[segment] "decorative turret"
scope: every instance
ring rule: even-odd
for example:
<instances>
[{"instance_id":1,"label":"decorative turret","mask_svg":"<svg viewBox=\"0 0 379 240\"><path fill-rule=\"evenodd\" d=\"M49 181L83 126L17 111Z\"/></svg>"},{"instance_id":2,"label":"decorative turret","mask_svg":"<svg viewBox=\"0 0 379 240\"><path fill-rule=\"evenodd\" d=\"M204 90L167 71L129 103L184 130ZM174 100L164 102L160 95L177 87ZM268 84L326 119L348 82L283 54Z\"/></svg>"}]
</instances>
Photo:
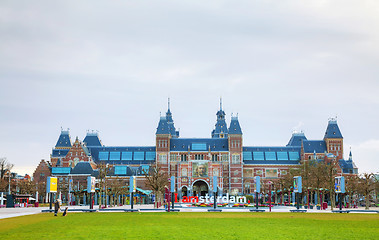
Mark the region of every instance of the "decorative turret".
<instances>
[{"instance_id":1,"label":"decorative turret","mask_svg":"<svg viewBox=\"0 0 379 240\"><path fill-rule=\"evenodd\" d=\"M65 130L61 129L61 133L57 142L55 146L55 149L67 149L71 148L72 145L69 133L69 129Z\"/></svg>"},{"instance_id":2,"label":"decorative turret","mask_svg":"<svg viewBox=\"0 0 379 240\"><path fill-rule=\"evenodd\" d=\"M286 146L301 146L303 140L307 140L307 138L306 138L304 133L303 132L297 133L299 132L293 132L293 133L291 137L291 138Z\"/></svg>"},{"instance_id":3,"label":"decorative turret","mask_svg":"<svg viewBox=\"0 0 379 240\"><path fill-rule=\"evenodd\" d=\"M160 134L170 134L170 131L168 123L167 118L166 116L161 116L158 125L156 133L157 135Z\"/></svg>"},{"instance_id":4,"label":"decorative turret","mask_svg":"<svg viewBox=\"0 0 379 240\"><path fill-rule=\"evenodd\" d=\"M337 121L335 118L331 118L330 120L329 118L328 124L324 137L324 139L329 138L343 138L343 137L338 126Z\"/></svg>"},{"instance_id":5,"label":"decorative turret","mask_svg":"<svg viewBox=\"0 0 379 240\"><path fill-rule=\"evenodd\" d=\"M170 99L168 99L168 109L166 113L166 116L161 116L160 119L156 133L157 134L169 134L172 138L176 138L179 137L179 131L176 131L173 120L171 111L170 110Z\"/></svg>"},{"instance_id":6,"label":"decorative turret","mask_svg":"<svg viewBox=\"0 0 379 240\"><path fill-rule=\"evenodd\" d=\"M85 139L82 141L85 143L87 147L99 146L99 147L103 146L103 145L100 139L99 140L98 132L96 132L92 130L91 132L89 131L88 130Z\"/></svg>"},{"instance_id":7,"label":"decorative turret","mask_svg":"<svg viewBox=\"0 0 379 240\"><path fill-rule=\"evenodd\" d=\"M217 119L217 121L215 125L215 129L211 132L212 138L227 138L228 132L227 125L225 121L225 113L222 109L222 100L220 97L220 110L216 113Z\"/></svg>"},{"instance_id":8,"label":"decorative turret","mask_svg":"<svg viewBox=\"0 0 379 240\"><path fill-rule=\"evenodd\" d=\"M233 117L231 117L231 121L230 126L228 132L230 134L241 134L242 136L242 132L238 119L238 115Z\"/></svg>"},{"instance_id":9,"label":"decorative turret","mask_svg":"<svg viewBox=\"0 0 379 240\"><path fill-rule=\"evenodd\" d=\"M352 161L352 153L350 148L349 159L349 161Z\"/></svg>"},{"instance_id":10,"label":"decorative turret","mask_svg":"<svg viewBox=\"0 0 379 240\"><path fill-rule=\"evenodd\" d=\"M334 118L330 118L332 119L329 119L327 128L324 136L324 140L326 144L328 154L329 153L331 153L337 157L337 159L343 159L343 137L337 123L337 120Z\"/></svg>"}]
</instances>

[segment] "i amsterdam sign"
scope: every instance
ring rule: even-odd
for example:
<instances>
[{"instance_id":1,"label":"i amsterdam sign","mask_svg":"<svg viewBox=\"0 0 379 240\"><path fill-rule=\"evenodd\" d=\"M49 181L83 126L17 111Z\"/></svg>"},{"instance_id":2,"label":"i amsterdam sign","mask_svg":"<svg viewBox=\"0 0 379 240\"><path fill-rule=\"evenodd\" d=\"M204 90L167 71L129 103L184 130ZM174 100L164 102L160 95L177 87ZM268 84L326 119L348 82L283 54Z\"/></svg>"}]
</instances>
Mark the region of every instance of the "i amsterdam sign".
<instances>
[{"instance_id":1,"label":"i amsterdam sign","mask_svg":"<svg viewBox=\"0 0 379 240\"><path fill-rule=\"evenodd\" d=\"M182 198L182 202L185 203L213 203L214 201L214 196L210 196L207 194L204 196L199 196L201 197L193 196L188 196L190 197L185 196ZM244 196L230 196L227 192L226 196L218 196L216 200L217 203L246 203L246 197ZM178 195L179 194L175 193L175 202L179 202L178 199Z\"/></svg>"}]
</instances>

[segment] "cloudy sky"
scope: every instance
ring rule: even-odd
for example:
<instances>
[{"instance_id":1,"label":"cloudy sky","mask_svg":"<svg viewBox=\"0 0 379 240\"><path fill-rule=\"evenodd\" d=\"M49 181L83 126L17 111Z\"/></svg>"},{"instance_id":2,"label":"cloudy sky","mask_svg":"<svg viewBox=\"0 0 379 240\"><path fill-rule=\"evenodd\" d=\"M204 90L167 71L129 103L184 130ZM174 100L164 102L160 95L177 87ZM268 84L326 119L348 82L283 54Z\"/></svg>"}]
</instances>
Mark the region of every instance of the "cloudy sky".
<instances>
[{"instance_id":1,"label":"cloudy sky","mask_svg":"<svg viewBox=\"0 0 379 240\"><path fill-rule=\"evenodd\" d=\"M351 146L354 160L361 172L379 172L379 43L379 2L374 0L252 1L127 1L11 1L1 0L0 8L0 156L15 164L14 172L32 174L41 159L48 159L62 128L69 128L73 141L77 136L83 141L87 130L97 130L104 144L110 146L143 146L155 144L155 133L160 113L167 111L167 98L171 97L171 108L176 127L180 129L181 137L209 137L215 122L221 96L228 124L232 113L238 115L244 133L244 146L286 146L293 130L304 131L308 139L323 139L329 117L336 117L344 138L345 158Z\"/></svg>"}]
</instances>

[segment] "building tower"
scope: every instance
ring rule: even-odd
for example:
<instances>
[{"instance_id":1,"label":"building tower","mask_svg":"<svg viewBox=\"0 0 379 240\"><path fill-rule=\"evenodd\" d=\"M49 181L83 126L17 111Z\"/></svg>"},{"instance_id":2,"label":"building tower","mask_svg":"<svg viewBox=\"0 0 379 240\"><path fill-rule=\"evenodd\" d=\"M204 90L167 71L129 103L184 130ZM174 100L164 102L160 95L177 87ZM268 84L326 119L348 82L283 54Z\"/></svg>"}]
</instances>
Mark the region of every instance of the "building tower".
<instances>
[{"instance_id":1,"label":"building tower","mask_svg":"<svg viewBox=\"0 0 379 240\"><path fill-rule=\"evenodd\" d=\"M211 134L212 138L227 138L228 134L227 123L226 125L225 118L225 113L222 109L222 100L220 97L220 110L216 113L217 119L217 121L215 125L215 129L213 130Z\"/></svg>"},{"instance_id":2,"label":"building tower","mask_svg":"<svg viewBox=\"0 0 379 240\"><path fill-rule=\"evenodd\" d=\"M67 154L71 148L72 146L71 137L70 139L69 129L65 130L61 129L61 132L57 142L54 148L50 157L52 167L61 166L62 162L62 160Z\"/></svg>"},{"instance_id":3,"label":"building tower","mask_svg":"<svg viewBox=\"0 0 379 240\"><path fill-rule=\"evenodd\" d=\"M344 158L343 151L343 137L338 126L337 121L336 119L332 118L330 119L329 119L327 128L325 134L324 139L326 146L327 151L328 153L332 153L338 159L342 159Z\"/></svg>"},{"instance_id":4,"label":"building tower","mask_svg":"<svg viewBox=\"0 0 379 240\"><path fill-rule=\"evenodd\" d=\"M165 116L161 116L160 119L157 129L156 134L156 161L162 166L162 170L166 171L170 176L170 139L173 138L178 138L179 136L179 131L176 131L172 117L172 114L170 110L170 99L168 99L168 109Z\"/></svg>"},{"instance_id":5,"label":"building tower","mask_svg":"<svg viewBox=\"0 0 379 240\"><path fill-rule=\"evenodd\" d=\"M228 137L229 155L230 153L229 162L229 193L234 194L242 193L243 189L243 176L242 153L242 145L243 147L242 131L238 119L238 115L236 116L232 116L230 126L228 132Z\"/></svg>"}]
</instances>

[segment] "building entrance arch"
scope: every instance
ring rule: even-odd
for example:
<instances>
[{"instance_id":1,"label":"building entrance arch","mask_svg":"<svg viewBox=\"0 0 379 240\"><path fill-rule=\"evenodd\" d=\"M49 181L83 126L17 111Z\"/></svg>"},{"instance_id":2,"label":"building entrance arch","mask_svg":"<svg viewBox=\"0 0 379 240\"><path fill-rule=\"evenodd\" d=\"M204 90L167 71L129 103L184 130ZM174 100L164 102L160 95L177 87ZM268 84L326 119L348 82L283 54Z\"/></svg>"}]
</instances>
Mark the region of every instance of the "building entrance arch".
<instances>
[{"instance_id":1,"label":"building entrance arch","mask_svg":"<svg viewBox=\"0 0 379 240\"><path fill-rule=\"evenodd\" d=\"M204 195L208 194L209 188L209 186L207 182L203 180L195 180L197 181L193 182L192 187L193 196L206 196Z\"/></svg>"},{"instance_id":2,"label":"building entrance arch","mask_svg":"<svg viewBox=\"0 0 379 240\"><path fill-rule=\"evenodd\" d=\"M184 196L188 196L188 190L187 186L183 186L181 189L181 196L183 197Z\"/></svg>"}]
</instances>

